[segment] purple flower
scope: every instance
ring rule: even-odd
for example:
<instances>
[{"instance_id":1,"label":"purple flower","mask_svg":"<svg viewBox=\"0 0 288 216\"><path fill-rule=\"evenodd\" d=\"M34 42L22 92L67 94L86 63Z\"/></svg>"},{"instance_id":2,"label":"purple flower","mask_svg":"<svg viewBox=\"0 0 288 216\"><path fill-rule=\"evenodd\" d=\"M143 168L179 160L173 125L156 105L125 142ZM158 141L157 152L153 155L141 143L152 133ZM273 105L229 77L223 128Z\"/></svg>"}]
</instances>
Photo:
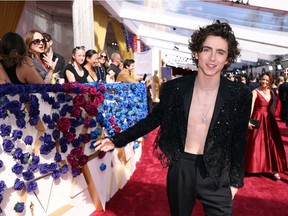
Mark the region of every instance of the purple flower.
<instances>
[{"instance_id":1,"label":"purple flower","mask_svg":"<svg viewBox=\"0 0 288 216\"><path fill-rule=\"evenodd\" d=\"M5 182L2 180L0 180L0 195L3 195L4 193L4 189L5 191L6 186Z\"/></svg>"},{"instance_id":2,"label":"purple flower","mask_svg":"<svg viewBox=\"0 0 288 216\"><path fill-rule=\"evenodd\" d=\"M36 155L33 153L32 154L32 164L38 164L40 160L40 157Z\"/></svg>"},{"instance_id":3,"label":"purple flower","mask_svg":"<svg viewBox=\"0 0 288 216\"><path fill-rule=\"evenodd\" d=\"M19 117L16 121L16 126L17 124L18 128L24 128L26 125L26 123L24 119L22 118L19 119Z\"/></svg>"},{"instance_id":4,"label":"purple flower","mask_svg":"<svg viewBox=\"0 0 288 216\"><path fill-rule=\"evenodd\" d=\"M22 154L21 161L22 164L27 164L29 160L30 156L30 153L27 152L27 153Z\"/></svg>"},{"instance_id":5,"label":"purple flower","mask_svg":"<svg viewBox=\"0 0 288 216\"><path fill-rule=\"evenodd\" d=\"M29 102L29 94L27 93L22 93L20 96L19 100L21 103L25 103Z\"/></svg>"},{"instance_id":6,"label":"purple flower","mask_svg":"<svg viewBox=\"0 0 288 216\"><path fill-rule=\"evenodd\" d=\"M23 172L22 175L24 179L24 180L28 181L34 179L35 177L33 173L29 171L25 171L27 172Z\"/></svg>"},{"instance_id":7,"label":"purple flower","mask_svg":"<svg viewBox=\"0 0 288 216\"><path fill-rule=\"evenodd\" d=\"M36 126L37 125L39 120L38 117L39 116L34 116L36 117L31 117L29 121L30 125L32 126Z\"/></svg>"},{"instance_id":8,"label":"purple flower","mask_svg":"<svg viewBox=\"0 0 288 216\"><path fill-rule=\"evenodd\" d=\"M39 138L39 140L44 142L45 143L50 142L52 139L51 135L46 133L44 133L44 135Z\"/></svg>"},{"instance_id":9,"label":"purple flower","mask_svg":"<svg viewBox=\"0 0 288 216\"><path fill-rule=\"evenodd\" d=\"M59 179L61 174L59 170L54 170L56 171L53 171L52 175L51 175L54 180L58 179L58 177Z\"/></svg>"},{"instance_id":10,"label":"purple flower","mask_svg":"<svg viewBox=\"0 0 288 216\"><path fill-rule=\"evenodd\" d=\"M18 213L19 213L23 212L24 208L24 203L22 202L17 202L14 207L14 210Z\"/></svg>"},{"instance_id":11,"label":"purple flower","mask_svg":"<svg viewBox=\"0 0 288 216\"><path fill-rule=\"evenodd\" d=\"M19 159L17 160L21 159L22 155L22 149L18 147L17 147L14 152L13 154L13 158L15 159Z\"/></svg>"},{"instance_id":12,"label":"purple flower","mask_svg":"<svg viewBox=\"0 0 288 216\"><path fill-rule=\"evenodd\" d=\"M36 189L37 191L38 186L36 182L34 181L30 181L32 182L28 182L26 185L26 189L28 193L31 192L35 191Z\"/></svg>"},{"instance_id":13,"label":"purple flower","mask_svg":"<svg viewBox=\"0 0 288 216\"><path fill-rule=\"evenodd\" d=\"M54 158L54 159L56 162L60 162L62 159L61 154L58 152L56 152Z\"/></svg>"},{"instance_id":14,"label":"purple flower","mask_svg":"<svg viewBox=\"0 0 288 216\"><path fill-rule=\"evenodd\" d=\"M51 151L52 150L50 146L46 144L42 144L40 148L40 154L44 155L48 155Z\"/></svg>"},{"instance_id":15,"label":"purple flower","mask_svg":"<svg viewBox=\"0 0 288 216\"><path fill-rule=\"evenodd\" d=\"M4 139L3 142L3 148L5 152L11 152L14 148L14 143L10 140Z\"/></svg>"},{"instance_id":16,"label":"purple flower","mask_svg":"<svg viewBox=\"0 0 288 216\"><path fill-rule=\"evenodd\" d=\"M32 172L36 170L37 170L38 166L38 164L30 164L32 165L28 166L27 170L31 172Z\"/></svg>"},{"instance_id":17,"label":"purple flower","mask_svg":"<svg viewBox=\"0 0 288 216\"><path fill-rule=\"evenodd\" d=\"M24 168L21 164L17 163L12 167L12 172L16 174L21 174L23 172Z\"/></svg>"},{"instance_id":18,"label":"purple flower","mask_svg":"<svg viewBox=\"0 0 288 216\"><path fill-rule=\"evenodd\" d=\"M9 136L10 136L11 130L12 130L11 126L5 124L1 124L0 127L0 132L2 137Z\"/></svg>"},{"instance_id":19,"label":"purple flower","mask_svg":"<svg viewBox=\"0 0 288 216\"><path fill-rule=\"evenodd\" d=\"M39 166L39 170L41 174L47 174L49 171L49 165L46 163L41 164Z\"/></svg>"},{"instance_id":20,"label":"purple flower","mask_svg":"<svg viewBox=\"0 0 288 216\"><path fill-rule=\"evenodd\" d=\"M3 166L3 162L4 161L0 160L0 168L4 167Z\"/></svg>"},{"instance_id":21,"label":"purple flower","mask_svg":"<svg viewBox=\"0 0 288 216\"><path fill-rule=\"evenodd\" d=\"M29 135L27 135L24 139L25 144L27 145L31 145L33 142L33 137Z\"/></svg>"},{"instance_id":22,"label":"purple flower","mask_svg":"<svg viewBox=\"0 0 288 216\"><path fill-rule=\"evenodd\" d=\"M54 131L53 129L52 136L54 139L54 140L59 139L60 135L60 131L55 129Z\"/></svg>"},{"instance_id":23,"label":"purple flower","mask_svg":"<svg viewBox=\"0 0 288 216\"><path fill-rule=\"evenodd\" d=\"M13 130L12 134L13 140L21 139L23 135L23 132L20 130Z\"/></svg>"},{"instance_id":24,"label":"purple flower","mask_svg":"<svg viewBox=\"0 0 288 216\"><path fill-rule=\"evenodd\" d=\"M68 143L68 139L66 137L62 137L59 139L59 143L62 147L62 145L66 145Z\"/></svg>"},{"instance_id":25,"label":"purple flower","mask_svg":"<svg viewBox=\"0 0 288 216\"><path fill-rule=\"evenodd\" d=\"M23 189L25 184L24 185L24 181L22 181L18 178L15 179L17 180L15 180L13 188L16 190L22 190Z\"/></svg>"}]
</instances>

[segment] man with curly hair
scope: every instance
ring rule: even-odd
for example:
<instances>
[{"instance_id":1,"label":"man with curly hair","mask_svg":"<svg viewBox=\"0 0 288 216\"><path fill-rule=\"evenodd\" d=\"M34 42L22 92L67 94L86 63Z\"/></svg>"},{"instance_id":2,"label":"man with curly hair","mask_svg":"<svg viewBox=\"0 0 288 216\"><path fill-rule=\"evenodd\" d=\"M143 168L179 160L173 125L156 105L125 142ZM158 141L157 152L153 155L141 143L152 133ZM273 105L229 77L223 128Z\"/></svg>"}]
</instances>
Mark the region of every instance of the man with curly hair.
<instances>
[{"instance_id":1,"label":"man with curly hair","mask_svg":"<svg viewBox=\"0 0 288 216\"><path fill-rule=\"evenodd\" d=\"M210 25L200 28L194 32L189 43L189 48L192 52L192 56L198 68L197 74L176 79L166 82L161 88L160 102L147 117L125 131L114 136L96 142L96 150L108 151L116 147L122 147L128 143L160 126L154 145L154 151L164 166L168 166L167 183L167 191L171 216L191 216L197 198L202 203L206 215L232 215L232 201L239 188L243 186L244 172L245 142L251 108L251 93L248 88L241 83L233 82L222 76L222 72L226 70L231 63L235 62L240 52L237 41L229 24L217 20Z\"/></svg>"}]
</instances>

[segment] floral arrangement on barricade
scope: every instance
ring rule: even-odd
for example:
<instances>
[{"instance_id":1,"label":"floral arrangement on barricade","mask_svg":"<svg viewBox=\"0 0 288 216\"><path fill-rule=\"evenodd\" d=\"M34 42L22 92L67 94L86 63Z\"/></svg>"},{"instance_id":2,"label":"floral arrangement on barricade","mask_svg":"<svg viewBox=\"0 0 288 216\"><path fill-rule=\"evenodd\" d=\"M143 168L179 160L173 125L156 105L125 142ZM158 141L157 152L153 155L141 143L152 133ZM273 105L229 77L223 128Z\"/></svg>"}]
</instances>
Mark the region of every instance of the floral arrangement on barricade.
<instances>
[{"instance_id":1,"label":"floral arrangement on barricade","mask_svg":"<svg viewBox=\"0 0 288 216\"><path fill-rule=\"evenodd\" d=\"M0 160L0 173L8 174L13 181L6 181L0 177L0 214L2 213L1 202L6 197L2 197L7 187L19 191L25 190L28 194L37 192L37 180L44 177L51 176L54 180L59 179L62 175L71 173L74 178L82 173L82 168L88 161L91 156L84 153L83 146L89 144L90 149L94 149L94 144L104 130L107 135L111 136L121 131L126 129L147 115L146 89L144 84L111 84L97 83L89 84L65 83L66 84L38 85L18 85L6 84L0 85L0 154L5 156L5 160ZM14 212L23 212L25 208L25 203L19 201L15 201ZM105 156L102 151L99 156L100 158ZM105 163L99 169L105 170ZM11 168L7 164L6 160L10 161Z\"/></svg>"}]
</instances>

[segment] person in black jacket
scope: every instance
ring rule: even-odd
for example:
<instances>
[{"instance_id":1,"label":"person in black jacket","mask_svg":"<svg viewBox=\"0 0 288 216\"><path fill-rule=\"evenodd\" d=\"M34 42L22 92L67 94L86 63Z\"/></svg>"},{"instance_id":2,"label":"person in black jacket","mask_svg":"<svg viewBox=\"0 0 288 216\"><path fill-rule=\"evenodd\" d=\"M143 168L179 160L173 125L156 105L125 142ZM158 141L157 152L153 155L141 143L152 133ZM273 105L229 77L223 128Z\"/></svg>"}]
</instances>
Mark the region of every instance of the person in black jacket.
<instances>
[{"instance_id":1,"label":"person in black jacket","mask_svg":"<svg viewBox=\"0 0 288 216\"><path fill-rule=\"evenodd\" d=\"M279 86L279 98L281 102L282 106L281 105L280 116L281 121L286 123L286 126L288 126L288 76L285 76L284 78L285 82L280 85Z\"/></svg>"},{"instance_id":2,"label":"person in black jacket","mask_svg":"<svg viewBox=\"0 0 288 216\"><path fill-rule=\"evenodd\" d=\"M161 89L160 100L151 113L146 117L127 130L108 138L97 141L95 150L109 151L115 147L119 148L151 131L160 126L154 145L154 151L158 156L163 166L169 166L167 177L167 191L170 210L171 215L190 216L192 212L197 198L203 205L206 215L232 215L232 201L239 188L243 187L244 172L245 142L251 109L252 95L248 88L240 83L232 82L221 75L231 63L236 61L239 54L238 43L229 24L217 20L210 25L200 28L194 32L189 43L189 48L198 68L197 75L186 76L169 81L163 84Z\"/></svg>"},{"instance_id":3,"label":"person in black jacket","mask_svg":"<svg viewBox=\"0 0 288 216\"><path fill-rule=\"evenodd\" d=\"M59 74L59 78L64 78L65 76L65 69L66 65L64 57L58 53L57 54L54 50L53 52L53 41L51 35L47 33L42 33L43 36L46 40L45 57L47 61L56 62L55 69L54 67L53 73L57 73Z\"/></svg>"}]
</instances>

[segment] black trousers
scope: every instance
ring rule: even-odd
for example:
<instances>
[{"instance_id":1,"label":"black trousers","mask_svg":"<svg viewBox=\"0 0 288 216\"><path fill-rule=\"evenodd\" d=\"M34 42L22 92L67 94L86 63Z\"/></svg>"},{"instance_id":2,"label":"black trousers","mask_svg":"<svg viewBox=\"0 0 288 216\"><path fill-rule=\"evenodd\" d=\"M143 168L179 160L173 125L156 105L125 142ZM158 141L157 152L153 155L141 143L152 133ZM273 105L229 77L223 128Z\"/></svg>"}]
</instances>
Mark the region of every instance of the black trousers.
<instances>
[{"instance_id":1,"label":"black trousers","mask_svg":"<svg viewBox=\"0 0 288 216\"><path fill-rule=\"evenodd\" d=\"M167 176L167 191L170 210L172 216L191 216L197 198L202 203L206 215L213 216L220 216L232 215L232 196L230 188L229 179L225 182L221 188L216 187L212 179L208 175L207 177L202 155L196 155L188 153L183 153L178 161L170 165Z\"/></svg>"}]
</instances>

